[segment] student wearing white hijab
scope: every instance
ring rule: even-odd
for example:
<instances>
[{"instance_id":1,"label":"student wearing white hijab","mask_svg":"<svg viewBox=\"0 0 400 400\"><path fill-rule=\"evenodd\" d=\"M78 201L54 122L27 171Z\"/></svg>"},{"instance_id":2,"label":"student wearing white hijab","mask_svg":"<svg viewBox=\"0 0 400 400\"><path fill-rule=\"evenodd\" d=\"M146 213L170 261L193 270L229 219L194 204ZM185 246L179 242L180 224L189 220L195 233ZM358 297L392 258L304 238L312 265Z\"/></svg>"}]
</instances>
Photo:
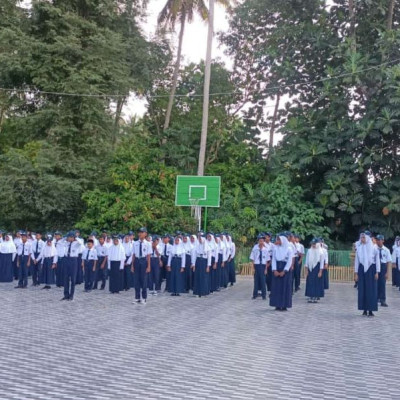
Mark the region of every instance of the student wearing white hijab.
<instances>
[{"instance_id":1,"label":"student wearing white hijab","mask_svg":"<svg viewBox=\"0 0 400 400\"><path fill-rule=\"evenodd\" d=\"M218 290L219 288L219 283L217 277L217 244L216 244L214 235L211 233L207 233L207 237L206 238L211 251L212 258L210 271L209 275L210 293L212 293Z\"/></svg>"},{"instance_id":2,"label":"student wearing white hijab","mask_svg":"<svg viewBox=\"0 0 400 400\"><path fill-rule=\"evenodd\" d=\"M379 254L370 237L363 232L360 236L360 243L356 250L355 261L355 265L354 269L355 273L354 279L358 282L358 309L363 311L363 316L374 316L373 311L378 311L378 300L377 285L380 269L380 261Z\"/></svg>"},{"instance_id":3,"label":"student wearing white hijab","mask_svg":"<svg viewBox=\"0 0 400 400\"><path fill-rule=\"evenodd\" d=\"M193 245L190 239L190 235L184 235L182 241L183 239L183 246L185 250L185 265L184 280L184 284L185 292L189 294L189 291L193 289L192 280L191 258L191 253L193 249Z\"/></svg>"},{"instance_id":4,"label":"student wearing white hijab","mask_svg":"<svg viewBox=\"0 0 400 400\"><path fill-rule=\"evenodd\" d=\"M228 244L229 251L229 255L227 263L228 265L228 277L230 285L231 286L233 286L236 281L235 260L236 250L236 246L231 236L230 235L226 235Z\"/></svg>"},{"instance_id":5,"label":"student wearing white hijab","mask_svg":"<svg viewBox=\"0 0 400 400\"><path fill-rule=\"evenodd\" d=\"M0 244L0 282L13 282L13 263L16 257L16 247L13 240L11 234L6 234L3 241Z\"/></svg>"},{"instance_id":6,"label":"student wearing white hijab","mask_svg":"<svg viewBox=\"0 0 400 400\"><path fill-rule=\"evenodd\" d=\"M124 248L121 243L118 235L112 235L113 244L108 248L107 254L107 258L109 275L109 291L112 293L118 293L122 288L122 283L123 273L126 257Z\"/></svg>"},{"instance_id":7,"label":"student wearing white hijab","mask_svg":"<svg viewBox=\"0 0 400 400\"><path fill-rule=\"evenodd\" d=\"M226 246L222 239L222 235L218 234L216 236L215 234L216 252L216 269L217 283L217 287L216 291L218 292L221 290L222 268L224 266L225 266L226 259L224 256L226 252Z\"/></svg>"},{"instance_id":8,"label":"student wearing white hijab","mask_svg":"<svg viewBox=\"0 0 400 400\"><path fill-rule=\"evenodd\" d=\"M168 290L171 294L171 296L178 296L185 291L184 288L184 277L186 257L185 249L182 240L178 235L174 240L167 264L167 269L170 273L170 278Z\"/></svg>"},{"instance_id":9,"label":"student wearing white hijab","mask_svg":"<svg viewBox=\"0 0 400 400\"><path fill-rule=\"evenodd\" d=\"M204 234L200 234L198 237L198 241L192 252L192 267L194 271L194 287L193 294L200 297L208 295L210 292L209 281L209 277L208 275L210 271L212 259L211 250L206 239Z\"/></svg>"},{"instance_id":10,"label":"student wearing white hijab","mask_svg":"<svg viewBox=\"0 0 400 400\"><path fill-rule=\"evenodd\" d=\"M56 283L55 274L55 270L58 260L57 250L53 242L53 238L51 235L47 235L46 241L37 259L37 263L39 264L39 270L40 282L46 285L41 289L50 289L52 285Z\"/></svg>"},{"instance_id":11,"label":"student wearing white hijab","mask_svg":"<svg viewBox=\"0 0 400 400\"><path fill-rule=\"evenodd\" d=\"M400 278L399 280L400 274L400 236L396 236L394 246L393 244L392 251L393 249L392 256L392 286L394 286L399 287L400 285Z\"/></svg>"},{"instance_id":12,"label":"student wearing white hijab","mask_svg":"<svg viewBox=\"0 0 400 400\"><path fill-rule=\"evenodd\" d=\"M304 266L305 267L306 285L305 296L309 298L308 303L317 303L318 299L324 297L323 270L324 258L324 254L321 248L320 244L317 239L314 238L311 242L311 246L306 255L306 260Z\"/></svg>"},{"instance_id":13,"label":"student wearing white hijab","mask_svg":"<svg viewBox=\"0 0 400 400\"><path fill-rule=\"evenodd\" d=\"M276 310L281 311L286 311L287 309L292 307L292 284L289 273L293 262L293 254L292 249L286 236L282 235L277 236L273 250L272 263L272 271L273 275L271 285L270 306L275 307Z\"/></svg>"},{"instance_id":14,"label":"student wearing white hijab","mask_svg":"<svg viewBox=\"0 0 400 400\"><path fill-rule=\"evenodd\" d=\"M221 234L222 247L222 254L221 273L220 288L227 288L229 280L229 270L228 261L230 257L230 245L227 239L227 235L224 233L225 234Z\"/></svg>"}]
</instances>

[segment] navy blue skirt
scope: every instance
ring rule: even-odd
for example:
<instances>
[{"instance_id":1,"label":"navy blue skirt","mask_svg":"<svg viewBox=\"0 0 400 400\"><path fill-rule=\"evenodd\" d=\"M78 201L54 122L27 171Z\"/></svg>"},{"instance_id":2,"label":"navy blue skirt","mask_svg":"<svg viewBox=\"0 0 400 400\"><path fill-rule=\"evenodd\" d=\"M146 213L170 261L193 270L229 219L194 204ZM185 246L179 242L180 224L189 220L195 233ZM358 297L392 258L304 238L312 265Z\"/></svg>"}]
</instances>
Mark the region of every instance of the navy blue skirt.
<instances>
[{"instance_id":1,"label":"navy blue skirt","mask_svg":"<svg viewBox=\"0 0 400 400\"><path fill-rule=\"evenodd\" d=\"M182 261L181 257L173 257L171 262L171 266L170 279L168 290L171 293L183 293L185 292L184 283L184 272L181 272L181 269Z\"/></svg>"},{"instance_id":2,"label":"navy blue skirt","mask_svg":"<svg viewBox=\"0 0 400 400\"><path fill-rule=\"evenodd\" d=\"M120 261L111 261L110 263L109 278L109 289L111 293L117 293L121 290L122 284L123 274L123 270L120 270Z\"/></svg>"},{"instance_id":3,"label":"navy blue skirt","mask_svg":"<svg viewBox=\"0 0 400 400\"><path fill-rule=\"evenodd\" d=\"M292 308L292 288L289 271L286 271L283 277L274 277L274 271L272 271L271 293L270 298L270 306L278 308ZM286 261L277 261L277 271L282 272L286 264Z\"/></svg>"},{"instance_id":4,"label":"navy blue skirt","mask_svg":"<svg viewBox=\"0 0 400 400\"><path fill-rule=\"evenodd\" d=\"M360 263L358 271L358 310L369 311L377 311L378 309L377 283L377 280L375 280L376 269L376 265L372 264L369 268L368 271L364 272L364 267Z\"/></svg>"},{"instance_id":5,"label":"navy blue skirt","mask_svg":"<svg viewBox=\"0 0 400 400\"><path fill-rule=\"evenodd\" d=\"M56 282L55 275L55 271L52 267L53 263L53 257L46 257L48 258L44 258L43 262L40 268L40 282L46 285L56 284L54 283Z\"/></svg>"},{"instance_id":6,"label":"navy blue skirt","mask_svg":"<svg viewBox=\"0 0 400 400\"><path fill-rule=\"evenodd\" d=\"M13 268L12 253L6 254L0 253L0 282L12 282L13 280L13 272L14 274Z\"/></svg>"},{"instance_id":7,"label":"navy blue skirt","mask_svg":"<svg viewBox=\"0 0 400 400\"><path fill-rule=\"evenodd\" d=\"M320 279L318 276L320 269L320 263L319 263L308 273L306 283L305 297L315 298L320 298L324 297L324 282L323 277L322 275Z\"/></svg>"},{"instance_id":8,"label":"navy blue skirt","mask_svg":"<svg viewBox=\"0 0 400 400\"><path fill-rule=\"evenodd\" d=\"M210 294L209 281L209 273L207 273L207 258L197 257L195 265L194 282L194 287L193 294L200 296L204 296Z\"/></svg>"}]
</instances>

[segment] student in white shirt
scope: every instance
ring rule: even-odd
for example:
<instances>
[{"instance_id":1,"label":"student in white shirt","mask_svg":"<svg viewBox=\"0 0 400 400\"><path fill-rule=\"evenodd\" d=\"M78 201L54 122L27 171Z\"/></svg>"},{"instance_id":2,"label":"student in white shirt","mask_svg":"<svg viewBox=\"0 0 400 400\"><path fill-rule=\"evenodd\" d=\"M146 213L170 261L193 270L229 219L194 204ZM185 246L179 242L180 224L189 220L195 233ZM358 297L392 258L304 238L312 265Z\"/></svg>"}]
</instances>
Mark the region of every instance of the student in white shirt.
<instances>
[{"instance_id":1,"label":"student in white shirt","mask_svg":"<svg viewBox=\"0 0 400 400\"><path fill-rule=\"evenodd\" d=\"M11 234L5 234L3 240L0 244L0 282L13 282L13 263L16 256L16 248Z\"/></svg>"},{"instance_id":2,"label":"student in white shirt","mask_svg":"<svg viewBox=\"0 0 400 400\"><path fill-rule=\"evenodd\" d=\"M53 238L51 235L47 235L46 241L43 246L37 261L40 267L40 282L46 285L41 289L50 289L52 285L56 283L55 272L56 267L58 259L57 251L53 242Z\"/></svg>"},{"instance_id":3,"label":"student in white shirt","mask_svg":"<svg viewBox=\"0 0 400 400\"><path fill-rule=\"evenodd\" d=\"M390 267L392 260L390 252L388 248L384 244L384 235L376 235L376 241L378 253L380 259L381 269L379 273L378 282L378 300L381 304L382 307L388 307L386 300L386 282L388 278L388 268Z\"/></svg>"},{"instance_id":4,"label":"student in white shirt","mask_svg":"<svg viewBox=\"0 0 400 400\"><path fill-rule=\"evenodd\" d=\"M40 265L38 261L38 259L40 255L45 243L43 242L41 233L36 233L35 238L32 242L31 247L31 266L32 282L32 286L36 286L40 285L39 273L39 269Z\"/></svg>"},{"instance_id":5,"label":"student in white shirt","mask_svg":"<svg viewBox=\"0 0 400 400\"><path fill-rule=\"evenodd\" d=\"M253 294L252 299L256 299L259 291L261 291L262 299L266 301L266 281L265 276L267 273L267 266L270 260L269 249L265 245L265 234L262 233L257 236L258 242L253 248L250 255L250 260L252 261L254 273L254 283Z\"/></svg>"},{"instance_id":6,"label":"student in white shirt","mask_svg":"<svg viewBox=\"0 0 400 400\"><path fill-rule=\"evenodd\" d=\"M18 284L15 288L17 289L20 288L24 289L27 288L28 280L28 271L30 267L31 261L31 243L28 242L27 237L27 233L22 231L21 236L21 243L17 247L17 265L19 273L18 278Z\"/></svg>"},{"instance_id":7,"label":"student in white shirt","mask_svg":"<svg viewBox=\"0 0 400 400\"><path fill-rule=\"evenodd\" d=\"M107 255L107 259L109 275L109 289L111 293L118 293L122 288L122 276L126 257L124 248L120 242L120 239L118 235L112 235L112 245L108 248Z\"/></svg>"},{"instance_id":8,"label":"student in white shirt","mask_svg":"<svg viewBox=\"0 0 400 400\"><path fill-rule=\"evenodd\" d=\"M374 316L373 311L378 311L378 305L377 282L379 277L380 267L380 260L378 250L374 246L370 237L363 232L360 236L360 243L357 247L355 258L355 265L354 269L355 273L355 280L358 281L358 309L363 311L363 316Z\"/></svg>"},{"instance_id":9,"label":"student in white shirt","mask_svg":"<svg viewBox=\"0 0 400 400\"><path fill-rule=\"evenodd\" d=\"M142 304L146 304L147 298L147 290L148 285L147 281L149 272L150 274L151 268L150 264L151 260L150 258L152 251L151 245L146 239L147 234L147 230L144 226L138 230L139 240L134 243L132 255L132 272L134 273L135 295L135 299L134 303Z\"/></svg>"},{"instance_id":10,"label":"student in white shirt","mask_svg":"<svg viewBox=\"0 0 400 400\"><path fill-rule=\"evenodd\" d=\"M92 290L94 283L96 271L97 262L98 258L97 255L97 251L94 246L94 239L89 239L85 248L82 255L82 264L81 266L83 270L84 276L84 284L85 282L84 288L85 292L89 292Z\"/></svg>"}]
</instances>

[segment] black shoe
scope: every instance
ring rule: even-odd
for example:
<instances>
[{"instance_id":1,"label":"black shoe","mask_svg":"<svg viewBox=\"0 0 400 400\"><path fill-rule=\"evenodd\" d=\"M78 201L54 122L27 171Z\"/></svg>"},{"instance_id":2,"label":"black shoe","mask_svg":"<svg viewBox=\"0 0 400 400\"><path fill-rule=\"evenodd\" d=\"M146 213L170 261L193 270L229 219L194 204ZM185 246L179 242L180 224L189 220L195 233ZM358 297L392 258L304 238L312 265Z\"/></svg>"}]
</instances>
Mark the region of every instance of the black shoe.
<instances>
[{"instance_id":1,"label":"black shoe","mask_svg":"<svg viewBox=\"0 0 400 400\"><path fill-rule=\"evenodd\" d=\"M282 311L287 311L287 308L285 306L283 309L282 307Z\"/></svg>"},{"instance_id":2,"label":"black shoe","mask_svg":"<svg viewBox=\"0 0 400 400\"><path fill-rule=\"evenodd\" d=\"M383 307L388 307L388 304L386 302L382 302L381 305Z\"/></svg>"},{"instance_id":3,"label":"black shoe","mask_svg":"<svg viewBox=\"0 0 400 400\"><path fill-rule=\"evenodd\" d=\"M18 286L20 285L16 286L15 285L14 289L18 289L22 288L22 286Z\"/></svg>"},{"instance_id":4,"label":"black shoe","mask_svg":"<svg viewBox=\"0 0 400 400\"><path fill-rule=\"evenodd\" d=\"M98 288L97 287L93 287L92 290L97 290Z\"/></svg>"},{"instance_id":5,"label":"black shoe","mask_svg":"<svg viewBox=\"0 0 400 400\"><path fill-rule=\"evenodd\" d=\"M69 299L68 297L62 297L64 298L60 299L60 301L66 300L70 300Z\"/></svg>"},{"instance_id":6,"label":"black shoe","mask_svg":"<svg viewBox=\"0 0 400 400\"><path fill-rule=\"evenodd\" d=\"M100 289L100 290L104 290L105 288L103 285Z\"/></svg>"},{"instance_id":7,"label":"black shoe","mask_svg":"<svg viewBox=\"0 0 400 400\"><path fill-rule=\"evenodd\" d=\"M266 297L262 297L262 300L266 300Z\"/></svg>"},{"instance_id":8,"label":"black shoe","mask_svg":"<svg viewBox=\"0 0 400 400\"><path fill-rule=\"evenodd\" d=\"M252 299L252 300L256 300L258 298L253 296Z\"/></svg>"},{"instance_id":9,"label":"black shoe","mask_svg":"<svg viewBox=\"0 0 400 400\"><path fill-rule=\"evenodd\" d=\"M51 289L51 286L45 286L46 289Z\"/></svg>"},{"instance_id":10,"label":"black shoe","mask_svg":"<svg viewBox=\"0 0 400 400\"><path fill-rule=\"evenodd\" d=\"M234 286L234 283L231 283L230 286Z\"/></svg>"},{"instance_id":11,"label":"black shoe","mask_svg":"<svg viewBox=\"0 0 400 400\"><path fill-rule=\"evenodd\" d=\"M368 315L369 317L373 317L374 315L372 311L369 311Z\"/></svg>"},{"instance_id":12,"label":"black shoe","mask_svg":"<svg viewBox=\"0 0 400 400\"><path fill-rule=\"evenodd\" d=\"M42 289L47 289L49 287L45 286L40 289L44 290Z\"/></svg>"},{"instance_id":13,"label":"black shoe","mask_svg":"<svg viewBox=\"0 0 400 400\"><path fill-rule=\"evenodd\" d=\"M367 314L368 316L367 311L364 311L362 315L365 316L367 316Z\"/></svg>"}]
</instances>

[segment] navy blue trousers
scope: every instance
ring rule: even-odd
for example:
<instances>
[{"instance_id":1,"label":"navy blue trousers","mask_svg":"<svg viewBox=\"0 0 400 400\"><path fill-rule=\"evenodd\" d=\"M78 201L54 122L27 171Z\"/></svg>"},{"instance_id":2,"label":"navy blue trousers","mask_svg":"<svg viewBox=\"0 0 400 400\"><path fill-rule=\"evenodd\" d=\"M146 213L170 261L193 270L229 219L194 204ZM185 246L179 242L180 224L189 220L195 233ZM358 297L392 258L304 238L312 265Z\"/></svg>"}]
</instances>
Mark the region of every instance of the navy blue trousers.
<instances>
[{"instance_id":1,"label":"navy blue trousers","mask_svg":"<svg viewBox=\"0 0 400 400\"><path fill-rule=\"evenodd\" d=\"M299 261L299 257L296 257L295 260L294 265L293 278L294 290L298 290L300 288L301 276L302 263L300 262Z\"/></svg>"},{"instance_id":2,"label":"navy blue trousers","mask_svg":"<svg viewBox=\"0 0 400 400\"><path fill-rule=\"evenodd\" d=\"M74 257L63 257L64 283L64 297L71 299L73 299L75 288L77 274L78 268L78 258Z\"/></svg>"},{"instance_id":3,"label":"navy blue trousers","mask_svg":"<svg viewBox=\"0 0 400 400\"><path fill-rule=\"evenodd\" d=\"M382 262L381 267L381 272L379 273L378 284L378 301L380 301L385 304L386 298L386 280L387 268L387 264Z\"/></svg>"},{"instance_id":4,"label":"navy blue trousers","mask_svg":"<svg viewBox=\"0 0 400 400\"><path fill-rule=\"evenodd\" d=\"M96 271L93 271L94 264L94 260L84 260L84 286L85 290L91 290L93 287L94 282L96 273Z\"/></svg>"},{"instance_id":5,"label":"navy blue trousers","mask_svg":"<svg viewBox=\"0 0 400 400\"><path fill-rule=\"evenodd\" d=\"M105 257L99 257L97 263L95 275L93 287L97 289L99 280L101 283L101 288L103 289L105 288L106 280L107 267L106 264L102 270L101 267Z\"/></svg>"},{"instance_id":6,"label":"navy blue trousers","mask_svg":"<svg viewBox=\"0 0 400 400\"><path fill-rule=\"evenodd\" d=\"M18 286L22 287L26 287L28 282L28 268L27 264L30 256L29 256L23 255L25 256L19 256L19 260L18 277Z\"/></svg>"},{"instance_id":7,"label":"navy blue trousers","mask_svg":"<svg viewBox=\"0 0 400 400\"><path fill-rule=\"evenodd\" d=\"M147 282L148 274L146 273L147 265L147 258L135 258L134 265L134 274L135 292L135 296L136 300L140 299L142 294L142 299L147 299L147 286L148 286Z\"/></svg>"},{"instance_id":8,"label":"navy blue trousers","mask_svg":"<svg viewBox=\"0 0 400 400\"><path fill-rule=\"evenodd\" d=\"M150 266L151 269L148 278L148 289L152 291L157 291L161 290L160 271L160 261L158 257L151 257Z\"/></svg>"},{"instance_id":9,"label":"navy blue trousers","mask_svg":"<svg viewBox=\"0 0 400 400\"><path fill-rule=\"evenodd\" d=\"M40 269L40 265L39 263L35 264L32 259L31 264L31 266L32 282L35 286L36 285L40 283L40 275L39 273ZM35 251L34 256L36 260L39 256L39 253L36 253Z\"/></svg>"},{"instance_id":10,"label":"navy blue trousers","mask_svg":"<svg viewBox=\"0 0 400 400\"><path fill-rule=\"evenodd\" d=\"M255 264L254 267L254 281L253 296L255 299L258 295L258 291L261 291L262 298L266 300L266 285L265 272L266 268L265 264Z\"/></svg>"}]
</instances>

